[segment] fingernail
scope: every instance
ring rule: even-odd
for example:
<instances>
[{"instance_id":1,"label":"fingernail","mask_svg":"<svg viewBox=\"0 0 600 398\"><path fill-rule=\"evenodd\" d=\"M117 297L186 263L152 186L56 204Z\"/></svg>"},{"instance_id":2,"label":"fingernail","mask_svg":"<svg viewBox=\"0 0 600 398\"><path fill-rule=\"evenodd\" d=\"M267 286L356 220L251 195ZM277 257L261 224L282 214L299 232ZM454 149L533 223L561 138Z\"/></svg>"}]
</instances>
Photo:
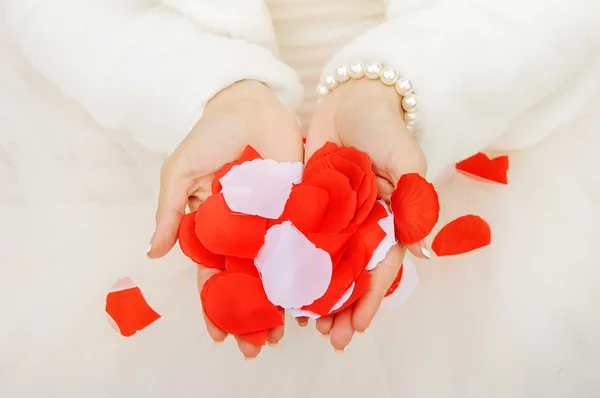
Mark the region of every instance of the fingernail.
<instances>
[{"instance_id":1,"label":"fingernail","mask_svg":"<svg viewBox=\"0 0 600 398\"><path fill-rule=\"evenodd\" d=\"M222 345L224 344L224 340L213 340L214 344L217 345Z\"/></svg>"},{"instance_id":2,"label":"fingernail","mask_svg":"<svg viewBox=\"0 0 600 398\"><path fill-rule=\"evenodd\" d=\"M302 327L306 327L308 325L308 321L304 321L302 322L298 322L299 326Z\"/></svg>"},{"instance_id":3,"label":"fingernail","mask_svg":"<svg viewBox=\"0 0 600 398\"><path fill-rule=\"evenodd\" d=\"M432 256L430 251L426 248L422 247L424 248L421 248L421 251L424 256L428 258L426 259L431 259Z\"/></svg>"},{"instance_id":4,"label":"fingernail","mask_svg":"<svg viewBox=\"0 0 600 398\"><path fill-rule=\"evenodd\" d=\"M269 342L268 340L267 345L272 348L277 346L280 343L278 342Z\"/></svg>"},{"instance_id":5,"label":"fingernail","mask_svg":"<svg viewBox=\"0 0 600 398\"><path fill-rule=\"evenodd\" d=\"M424 256L428 259L430 259L432 258L432 254L430 250L424 241L421 241L420 244L420 250L423 255Z\"/></svg>"},{"instance_id":6,"label":"fingernail","mask_svg":"<svg viewBox=\"0 0 600 398\"><path fill-rule=\"evenodd\" d=\"M362 336L363 335L365 331L358 331L355 333L359 336Z\"/></svg>"},{"instance_id":7,"label":"fingernail","mask_svg":"<svg viewBox=\"0 0 600 398\"><path fill-rule=\"evenodd\" d=\"M252 361L256 359L256 357L250 357L244 356L244 359L247 361Z\"/></svg>"},{"instance_id":8,"label":"fingernail","mask_svg":"<svg viewBox=\"0 0 600 398\"><path fill-rule=\"evenodd\" d=\"M344 349L340 349L334 348L334 352L338 354L341 354L345 352L346 347L342 348Z\"/></svg>"},{"instance_id":9,"label":"fingernail","mask_svg":"<svg viewBox=\"0 0 600 398\"><path fill-rule=\"evenodd\" d=\"M321 336L325 339L329 339L330 335L331 334L321 334Z\"/></svg>"},{"instance_id":10,"label":"fingernail","mask_svg":"<svg viewBox=\"0 0 600 398\"><path fill-rule=\"evenodd\" d=\"M150 252L152 248L152 244L150 243L147 250L146 255L147 258L152 259L152 258L149 253L150 253Z\"/></svg>"}]
</instances>

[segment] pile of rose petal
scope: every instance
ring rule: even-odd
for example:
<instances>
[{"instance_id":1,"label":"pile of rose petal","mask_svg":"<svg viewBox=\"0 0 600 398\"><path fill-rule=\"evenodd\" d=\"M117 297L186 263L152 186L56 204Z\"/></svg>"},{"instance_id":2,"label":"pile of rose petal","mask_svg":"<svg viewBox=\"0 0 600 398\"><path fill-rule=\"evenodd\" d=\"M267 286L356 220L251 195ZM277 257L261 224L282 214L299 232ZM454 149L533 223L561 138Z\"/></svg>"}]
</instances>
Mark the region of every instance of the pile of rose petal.
<instances>
[{"instance_id":1,"label":"pile of rose petal","mask_svg":"<svg viewBox=\"0 0 600 398\"><path fill-rule=\"evenodd\" d=\"M393 213L384 202L378 200L376 179L369 156L353 148L328 143L309 159L305 166L301 163L281 163L263 158L250 146L245 149L240 159L223 167L216 175L212 187L212 194L197 210L184 216L180 225L179 240L182 251L195 262L204 266L222 270L207 281L200 295L205 314L217 327L257 345L265 345L269 329L283 324L281 309L289 310L293 316L308 316L313 318L336 313L350 306L366 292L370 283L370 274L396 242L411 244L423 240L432 230L438 220L439 210L438 196L433 186L417 174L408 174L401 177L391 200ZM404 275L414 275L414 267L404 270L405 264L388 293L402 289ZM415 285L416 276L406 283ZM413 290L405 287L405 293Z\"/></svg>"}]
</instances>

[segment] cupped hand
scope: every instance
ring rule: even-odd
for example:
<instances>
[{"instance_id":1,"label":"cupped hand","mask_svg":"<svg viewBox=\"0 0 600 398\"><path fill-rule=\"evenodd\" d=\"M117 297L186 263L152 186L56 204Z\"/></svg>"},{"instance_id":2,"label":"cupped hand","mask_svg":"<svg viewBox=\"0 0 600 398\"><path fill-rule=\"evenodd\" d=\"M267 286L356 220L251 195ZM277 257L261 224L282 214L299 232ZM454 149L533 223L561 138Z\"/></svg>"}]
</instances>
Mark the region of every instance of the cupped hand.
<instances>
[{"instance_id":1,"label":"cupped hand","mask_svg":"<svg viewBox=\"0 0 600 398\"><path fill-rule=\"evenodd\" d=\"M402 117L400 98L393 88L383 85L379 80L373 81L366 79L345 82L336 89L317 107L308 131L305 157L307 161L313 153L329 141L340 145L354 147L368 154L373 163L373 169L376 175L379 198L388 201L401 175L415 172L424 176L426 171L426 160L413 135L408 129ZM364 332L372 321L387 291L399 272L406 248L420 258L428 258L429 253L423 242L405 247L398 245L394 246L382 262L372 272L371 285L367 293L352 306L337 314L318 318L317 323L317 330L324 335L328 335L335 350L343 350L350 342L355 332ZM301 325L305 325L306 319L297 319Z\"/></svg>"},{"instance_id":2,"label":"cupped hand","mask_svg":"<svg viewBox=\"0 0 600 398\"><path fill-rule=\"evenodd\" d=\"M161 171L160 193L156 215L156 225L147 256L151 258L158 258L167 254L176 243L179 224L187 205L193 212L211 193L211 185L216 172L225 164L237 159L247 145L254 147L263 157L283 162L298 162L303 160L303 145L298 124L295 117L277 98L270 89L261 83L253 81L241 81L220 92L207 104L201 119L180 145L166 160ZM261 349L236 336L239 349L246 358L255 358ZM198 289L201 290L207 280L219 270L204 267L200 265L198 269ZM222 342L228 334L219 329L205 317L208 332L215 342ZM272 329L269 333L267 341L271 344L276 344L283 336L283 326Z\"/></svg>"}]
</instances>

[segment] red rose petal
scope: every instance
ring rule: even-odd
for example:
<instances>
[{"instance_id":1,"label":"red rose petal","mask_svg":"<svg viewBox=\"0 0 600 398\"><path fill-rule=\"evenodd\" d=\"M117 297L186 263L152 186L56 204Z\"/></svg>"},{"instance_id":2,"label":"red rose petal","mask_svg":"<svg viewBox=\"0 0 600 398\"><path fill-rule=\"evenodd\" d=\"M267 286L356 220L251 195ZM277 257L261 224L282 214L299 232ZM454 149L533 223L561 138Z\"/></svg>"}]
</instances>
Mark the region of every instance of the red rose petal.
<instances>
[{"instance_id":1,"label":"red rose petal","mask_svg":"<svg viewBox=\"0 0 600 398\"><path fill-rule=\"evenodd\" d=\"M327 191L316 187L300 184L293 187L282 216L280 220L288 220L305 235L309 233L318 231L321 226L323 219L328 207L329 201L329 196Z\"/></svg>"},{"instance_id":2,"label":"red rose petal","mask_svg":"<svg viewBox=\"0 0 600 398\"><path fill-rule=\"evenodd\" d=\"M440 208L437 193L433 185L428 182L422 177L415 173L402 175L398 182L396 190L392 193L391 200L391 204L394 215L394 219L396 234L400 242L404 244L411 244L419 242L429 235L437 222L439 217L439 212Z\"/></svg>"},{"instance_id":3,"label":"red rose petal","mask_svg":"<svg viewBox=\"0 0 600 398\"><path fill-rule=\"evenodd\" d=\"M357 165L341 156L337 153L333 153L328 156L323 157L312 163L310 167L306 167L304 171L304 179L308 179L315 176L324 170L331 169L337 170L346 176L349 180L351 188L355 191L358 191L366 175L366 173Z\"/></svg>"},{"instance_id":4,"label":"red rose petal","mask_svg":"<svg viewBox=\"0 0 600 398\"><path fill-rule=\"evenodd\" d=\"M232 273L225 271L211 277L202 289L201 298L204 312L214 325L224 331L238 336L268 330L274 327L283 325L283 319L276 306L269 302L265 293L260 279L241 273Z\"/></svg>"},{"instance_id":5,"label":"red rose petal","mask_svg":"<svg viewBox=\"0 0 600 398\"><path fill-rule=\"evenodd\" d=\"M331 309L353 282L362 273L369 259L365 260L365 247L362 241L355 241L356 244L349 247L343 254L339 260L334 266L330 284L325 294L313 303L302 308L321 315L327 315Z\"/></svg>"},{"instance_id":6,"label":"red rose petal","mask_svg":"<svg viewBox=\"0 0 600 398\"><path fill-rule=\"evenodd\" d=\"M352 147L343 147L337 154L342 157L355 164L365 172L365 179L357 192L357 200L358 206L362 206L365 201L371 196L372 189L372 185L375 184L375 175L372 169L372 163L367 154Z\"/></svg>"},{"instance_id":7,"label":"red rose petal","mask_svg":"<svg viewBox=\"0 0 600 398\"><path fill-rule=\"evenodd\" d=\"M210 197L199 206L195 216L196 226L195 232L199 240L207 249L216 254L245 258L255 258L264 241L267 225L267 220L257 216L232 213L227 206L223 195L219 193Z\"/></svg>"},{"instance_id":8,"label":"red rose petal","mask_svg":"<svg viewBox=\"0 0 600 398\"><path fill-rule=\"evenodd\" d=\"M262 330L264 331L260 331L241 335L240 337L250 343L256 346L262 346L266 345L268 336L269 330Z\"/></svg>"},{"instance_id":9,"label":"red rose petal","mask_svg":"<svg viewBox=\"0 0 600 398\"><path fill-rule=\"evenodd\" d=\"M335 314L340 312L349 307L353 304L367 292L370 286L370 282L371 276L369 272L363 269L363 270L359 277L356 279L354 288L352 293L348 300L339 308L336 310L331 312L331 314Z\"/></svg>"},{"instance_id":10,"label":"red rose petal","mask_svg":"<svg viewBox=\"0 0 600 398\"><path fill-rule=\"evenodd\" d=\"M307 238L317 247L329 253L333 260L345 247L355 231L348 231L350 232L338 233L317 233L307 234Z\"/></svg>"},{"instance_id":11,"label":"red rose petal","mask_svg":"<svg viewBox=\"0 0 600 398\"><path fill-rule=\"evenodd\" d=\"M196 223L195 222L195 217L196 211L183 216L181 220L178 232L178 238L181 249L184 254L198 264L211 268L225 269L225 256L214 254L204 247L200 242L195 232Z\"/></svg>"},{"instance_id":12,"label":"red rose petal","mask_svg":"<svg viewBox=\"0 0 600 398\"><path fill-rule=\"evenodd\" d=\"M254 263L254 259L233 257L234 256L227 256L225 262L225 268L228 272L235 273L241 273L255 277L259 279L259 273Z\"/></svg>"},{"instance_id":13,"label":"red rose petal","mask_svg":"<svg viewBox=\"0 0 600 398\"><path fill-rule=\"evenodd\" d=\"M380 220L388 216L387 212L381 203L375 203L375 205L370 213L358 230L356 234L353 238L359 241L364 245L365 251L366 261L364 265L366 265L372 256L374 252L386 236L385 231L378 224Z\"/></svg>"},{"instance_id":14,"label":"red rose petal","mask_svg":"<svg viewBox=\"0 0 600 398\"><path fill-rule=\"evenodd\" d=\"M339 150L340 147L336 144L332 142L328 142L314 153L309 159L306 163L305 169L312 167L313 163L314 162L322 158Z\"/></svg>"},{"instance_id":15,"label":"red rose petal","mask_svg":"<svg viewBox=\"0 0 600 398\"><path fill-rule=\"evenodd\" d=\"M129 337L140 331L161 317L153 310L146 301L139 287L134 287L121 290L109 292L106 297L105 311L117 325L121 334L126 337Z\"/></svg>"},{"instance_id":16,"label":"red rose petal","mask_svg":"<svg viewBox=\"0 0 600 398\"><path fill-rule=\"evenodd\" d=\"M454 220L443 227L437 234L432 243L432 250L439 256L446 256L466 253L491 244L491 230L489 224L479 216L473 215L465 215Z\"/></svg>"},{"instance_id":17,"label":"red rose petal","mask_svg":"<svg viewBox=\"0 0 600 398\"><path fill-rule=\"evenodd\" d=\"M351 226L357 226L361 224L368 215L377 201L378 189L374 173L370 181L368 196L365 200L363 204L359 207L350 223Z\"/></svg>"},{"instance_id":18,"label":"red rose petal","mask_svg":"<svg viewBox=\"0 0 600 398\"><path fill-rule=\"evenodd\" d=\"M221 192L222 187L219 180L229 172L233 166L242 164L242 163L256 159L261 158L260 154L256 150L250 146L246 146L239 159L235 161L226 164L220 169L216 172L211 186L211 190L213 195Z\"/></svg>"},{"instance_id":19,"label":"red rose petal","mask_svg":"<svg viewBox=\"0 0 600 398\"><path fill-rule=\"evenodd\" d=\"M401 266L401 267L397 275L397 276L388 289L384 297L386 297L392 294L393 294L400 284L402 277L404 266Z\"/></svg>"},{"instance_id":20,"label":"red rose petal","mask_svg":"<svg viewBox=\"0 0 600 398\"><path fill-rule=\"evenodd\" d=\"M491 159L485 154L480 152L456 164L456 169L465 173L502 184L508 184L507 173L509 166L508 156L501 156Z\"/></svg>"},{"instance_id":21,"label":"red rose petal","mask_svg":"<svg viewBox=\"0 0 600 398\"><path fill-rule=\"evenodd\" d=\"M348 178L336 170L325 170L318 174L302 182L302 185L314 186L327 191L329 198L329 204L321 225L320 232L324 233L331 232L338 232L347 227L354 215L356 208L356 194L350 186Z\"/></svg>"}]
</instances>

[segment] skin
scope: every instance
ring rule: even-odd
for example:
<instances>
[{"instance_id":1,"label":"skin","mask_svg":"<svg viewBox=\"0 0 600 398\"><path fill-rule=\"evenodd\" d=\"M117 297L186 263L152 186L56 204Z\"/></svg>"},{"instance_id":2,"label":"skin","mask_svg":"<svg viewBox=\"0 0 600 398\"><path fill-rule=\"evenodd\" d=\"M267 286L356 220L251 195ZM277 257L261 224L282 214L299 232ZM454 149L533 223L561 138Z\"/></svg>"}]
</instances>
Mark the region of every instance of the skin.
<instances>
[{"instance_id":1,"label":"skin","mask_svg":"<svg viewBox=\"0 0 600 398\"><path fill-rule=\"evenodd\" d=\"M161 171L161 185L156 216L156 227L147 256L151 258L159 258L167 254L176 243L178 226L187 206L194 211L210 194L210 188L215 172L225 164L236 159L247 144L252 145L263 157L280 161L295 162L307 159L327 141L354 147L367 153L373 162L379 189L379 197L388 200L400 175L411 172L426 173L426 164L424 156L402 119L399 97L392 87L386 87L379 82L362 79L344 83L319 105L309 128L305 154L299 127L294 116L264 84L252 81L238 82L217 94L207 105L200 121L166 161ZM329 337L335 351L343 351L350 342L355 332L365 332L376 313L386 292L400 269L406 248L423 259L420 243L405 248L397 244L373 272L369 291L351 307L335 315L319 318L316 325L318 332ZM246 359L256 358L262 349L236 337L237 345ZM228 335L205 318L207 332L216 343L223 342ZM198 288L200 292L208 278L220 271L198 266ZM276 345L284 334L284 326L270 330L268 337L269 345ZM307 326L308 319L298 319L299 326Z\"/></svg>"}]
</instances>

